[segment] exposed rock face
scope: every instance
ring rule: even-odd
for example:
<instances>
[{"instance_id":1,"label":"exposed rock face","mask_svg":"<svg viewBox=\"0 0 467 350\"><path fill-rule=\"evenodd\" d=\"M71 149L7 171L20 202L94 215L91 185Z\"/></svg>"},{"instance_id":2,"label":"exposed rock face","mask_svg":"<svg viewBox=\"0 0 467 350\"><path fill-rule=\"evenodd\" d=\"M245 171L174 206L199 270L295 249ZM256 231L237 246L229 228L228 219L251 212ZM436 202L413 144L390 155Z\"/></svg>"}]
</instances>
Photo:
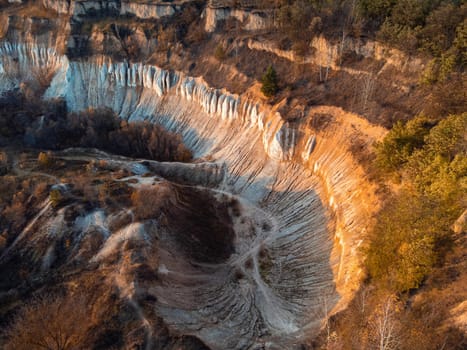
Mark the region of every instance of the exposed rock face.
<instances>
[{"instance_id":1,"label":"exposed rock face","mask_svg":"<svg viewBox=\"0 0 467 350\"><path fill-rule=\"evenodd\" d=\"M311 45L313 53L304 57L299 57L292 51L279 49L269 42L264 42L249 40L247 44L250 49L266 51L294 62L313 63L323 67L328 67L335 70L344 70L350 73L361 74L361 71L354 71L339 64L343 53L351 53L379 61L384 61L385 65L380 70L381 73L385 68L391 66L401 72L414 73L419 72L422 68L424 63L421 59L409 57L397 49L390 48L378 42L369 40L365 42L351 38L345 38L340 42L332 43L322 36L312 38Z\"/></svg>"},{"instance_id":2,"label":"exposed rock face","mask_svg":"<svg viewBox=\"0 0 467 350\"><path fill-rule=\"evenodd\" d=\"M467 211L466 209L454 223L451 228L456 234L460 235L466 232L467 230Z\"/></svg>"},{"instance_id":3,"label":"exposed rock face","mask_svg":"<svg viewBox=\"0 0 467 350\"><path fill-rule=\"evenodd\" d=\"M37 79L36 74L43 74L52 73L52 75L59 71L62 67L67 65L67 61L66 57L58 55L54 49L44 47L39 49L35 47L32 51L29 45L13 45L9 43L5 43L1 49L2 58L0 64L0 92L11 90L13 87L18 86L21 81L32 79ZM15 54L10 55L11 51Z\"/></svg>"},{"instance_id":4,"label":"exposed rock face","mask_svg":"<svg viewBox=\"0 0 467 350\"><path fill-rule=\"evenodd\" d=\"M89 1L78 1L73 2L70 7L72 10L72 15L74 20L81 21L83 18L91 16L119 14L120 10L120 1L115 0L105 1L101 0Z\"/></svg>"},{"instance_id":5,"label":"exposed rock face","mask_svg":"<svg viewBox=\"0 0 467 350\"><path fill-rule=\"evenodd\" d=\"M228 7L223 7L217 8L207 7L205 11L205 19L206 17L205 30L208 32L212 32L215 30L218 23L220 21L226 20L230 18L234 18L240 22L243 29L252 31L266 29L270 27L272 22L271 18L264 13L260 12L253 12L240 9L236 9Z\"/></svg>"},{"instance_id":6,"label":"exposed rock face","mask_svg":"<svg viewBox=\"0 0 467 350\"><path fill-rule=\"evenodd\" d=\"M11 42L31 43L52 49L63 54L70 31L70 24L65 18L55 18L55 19L13 16L4 15L0 12L0 19L3 23L0 23L0 39L8 38ZM22 28L22 30L16 30L11 28Z\"/></svg>"},{"instance_id":7,"label":"exposed rock face","mask_svg":"<svg viewBox=\"0 0 467 350\"><path fill-rule=\"evenodd\" d=\"M413 73L419 73L423 67L424 63L420 58L409 57L399 50L389 47L381 43L371 40L362 41L345 35L339 40L332 42L320 35L312 38L310 46L313 52L305 57L298 57L292 50L283 50L276 47L272 43L249 40L248 45L250 49L267 51L273 53L278 57L282 57L294 62L313 63L323 67L329 67L335 70L344 69L341 65L341 59L344 54L349 53L379 61L385 61L385 66L391 66L402 72ZM250 8L237 8L233 2L227 1L213 1L205 10L205 30L208 32L214 32L219 22L232 18L239 21L243 30L253 31L264 30L272 27L274 19L271 12L252 9Z\"/></svg>"},{"instance_id":8,"label":"exposed rock face","mask_svg":"<svg viewBox=\"0 0 467 350\"><path fill-rule=\"evenodd\" d=\"M59 14L67 14L71 13L74 5L74 1L72 0L42 0L42 2L45 8L50 9L55 11Z\"/></svg>"},{"instance_id":9,"label":"exposed rock face","mask_svg":"<svg viewBox=\"0 0 467 350\"><path fill-rule=\"evenodd\" d=\"M187 1L178 1L174 2L170 1L156 1L138 2L121 0L103 1L96 0L92 1L86 0L42 0L42 3L45 8L53 10L62 15L71 15L75 21L80 21L87 16L94 16L100 14L111 15L112 13L121 15L130 14L143 19L157 19L166 16L172 16L179 10L181 5Z\"/></svg>"},{"instance_id":10,"label":"exposed rock face","mask_svg":"<svg viewBox=\"0 0 467 350\"><path fill-rule=\"evenodd\" d=\"M127 2L123 1L121 5L121 14L134 14L136 17L145 19L152 18L158 19L165 16L171 16L175 14L179 7L170 3L161 4L155 3L143 3Z\"/></svg>"},{"instance_id":11,"label":"exposed rock face","mask_svg":"<svg viewBox=\"0 0 467 350\"><path fill-rule=\"evenodd\" d=\"M42 0L42 5L46 8L54 11L61 15L71 15L75 21L81 21L86 16L93 16L112 13L112 12L118 14L120 10L121 4L121 0L109 0L111 1L95 0L91 1L85 0Z\"/></svg>"},{"instance_id":12,"label":"exposed rock face","mask_svg":"<svg viewBox=\"0 0 467 350\"><path fill-rule=\"evenodd\" d=\"M157 310L167 324L177 330L197 336L214 349L238 349L253 348L266 344L270 348L291 348L305 335L317 330L323 317L323 295L329 308L343 306L361 278L356 250L361 243L372 214L376 210L372 187L365 180L363 172L348 153L347 138L354 136L351 131L356 128L366 135L368 144L384 132L362 120L331 107L320 107L300 124L290 124L284 121L274 107L267 107L246 97L211 88L201 79L139 63L113 62L107 57L96 57L80 61L72 61L50 49L29 45L5 43L0 49L0 88L9 89L32 77L34 71L53 71L53 80L45 96L49 98L64 97L70 110L78 111L90 107L110 107L123 118L131 121L145 119L164 125L168 130L180 133L197 158L210 158L220 165L221 173L216 175L192 166L157 166L184 178L201 180L193 184L207 184L215 196L231 198L238 202L238 215L233 215L232 223L221 229L227 233L232 229L235 235L233 247L208 264L198 256L184 253L185 259L174 259L172 242L169 238L161 240L159 270L163 285L144 284L145 288L157 297ZM322 115L328 116L327 127L309 128ZM194 202L188 194L180 203ZM175 235L183 237L182 227L177 227ZM199 242L201 233L194 236L194 242ZM225 214L219 213L222 222L226 222ZM131 232L142 232L131 225ZM168 231L163 237L173 237Z\"/></svg>"}]
</instances>

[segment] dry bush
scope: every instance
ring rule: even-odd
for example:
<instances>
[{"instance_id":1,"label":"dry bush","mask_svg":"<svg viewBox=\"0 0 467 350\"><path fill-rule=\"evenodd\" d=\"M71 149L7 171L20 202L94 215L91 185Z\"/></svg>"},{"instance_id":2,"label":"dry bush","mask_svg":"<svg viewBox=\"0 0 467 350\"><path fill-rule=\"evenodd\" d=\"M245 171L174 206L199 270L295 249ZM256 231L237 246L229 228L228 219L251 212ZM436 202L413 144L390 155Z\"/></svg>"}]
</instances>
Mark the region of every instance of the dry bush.
<instances>
[{"instance_id":1,"label":"dry bush","mask_svg":"<svg viewBox=\"0 0 467 350\"><path fill-rule=\"evenodd\" d=\"M157 38L158 45L157 49L161 51L163 51L168 50L170 46L176 42L177 35L176 33L176 29L172 27L167 27L169 28L163 29L161 28L158 33Z\"/></svg>"},{"instance_id":2,"label":"dry bush","mask_svg":"<svg viewBox=\"0 0 467 350\"><path fill-rule=\"evenodd\" d=\"M0 182L0 208L9 204L16 190L16 189L18 182L17 178L13 176L7 175L3 176Z\"/></svg>"},{"instance_id":3,"label":"dry bush","mask_svg":"<svg viewBox=\"0 0 467 350\"><path fill-rule=\"evenodd\" d=\"M1 234L0 235L0 252L2 252L5 248L7 244L7 232L5 231Z\"/></svg>"},{"instance_id":4,"label":"dry bush","mask_svg":"<svg viewBox=\"0 0 467 350\"><path fill-rule=\"evenodd\" d=\"M49 87L52 80L56 72L56 68L53 66L48 65L50 66L43 66L39 68L35 69L32 70L32 73L35 80L38 84L38 91L36 91L36 94L45 92L45 90Z\"/></svg>"},{"instance_id":5,"label":"dry bush","mask_svg":"<svg viewBox=\"0 0 467 350\"><path fill-rule=\"evenodd\" d=\"M183 145L181 136L165 130L162 126L148 123L123 123L110 109L92 110L78 114L68 114L63 103L58 100L47 104L32 98L33 103L25 97L29 88L25 83L22 93L10 93L0 97L0 137L5 137L6 141L15 140L23 142L29 146L53 150L71 147L87 147L103 149L114 153L132 157L155 159L161 161L190 161L192 157L190 150ZM48 157L41 153L39 160L42 166L46 167L50 166Z\"/></svg>"},{"instance_id":6,"label":"dry bush","mask_svg":"<svg viewBox=\"0 0 467 350\"><path fill-rule=\"evenodd\" d=\"M35 3L31 1L30 0L28 6L24 6L20 9L17 12L18 16L27 17L31 18L32 17L39 18L43 18L56 19L58 15L58 13L50 8L46 8L41 4L39 2Z\"/></svg>"},{"instance_id":7,"label":"dry bush","mask_svg":"<svg viewBox=\"0 0 467 350\"><path fill-rule=\"evenodd\" d=\"M189 44L198 44L205 40L207 37L206 30L205 32L204 28L198 23L195 22L190 24L187 35L185 39L185 41Z\"/></svg>"},{"instance_id":8,"label":"dry bush","mask_svg":"<svg viewBox=\"0 0 467 350\"><path fill-rule=\"evenodd\" d=\"M424 113L435 118L442 118L450 114L461 114L466 110L467 104L465 94L467 83L467 77L463 74L452 74L449 80L435 84L434 86L428 86L431 92L431 95L424 109Z\"/></svg>"},{"instance_id":9,"label":"dry bush","mask_svg":"<svg viewBox=\"0 0 467 350\"><path fill-rule=\"evenodd\" d=\"M319 131L323 131L332 124L333 119L332 115L328 114L320 113L315 113L309 123L309 124L314 130Z\"/></svg>"},{"instance_id":10,"label":"dry bush","mask_svg":"<svg viewBox=\"0 0 467 350\"><path fill-rule=\"evenodd\" d=\"M222 44L218 44L216 48L214 54L214 55L218 61L223 61L227 58L227 54L225 49Z\"/></svg>"},{"instance_id":11,"label":"dry bush","mask_svg":"<svg viewBox=\"0 0 467 350\"><path fill-rule=\"evenodd\" d=\"M6 152L2 151L1 153L0 151L0 162L5 163L9 162L8 161L8 154Z\"/></svg>"},{"instance_id":12,"label":"dry bush","mask_svg":"<svg viewBox=\"0 0 467 350\"><path fill-rule=\"evenodd\" d=\"M38 162L39 166L43 168L47 168L51 166L52 164L52 158L50 153L40 152L38 156Z\"/></svg>"},{"instance_id":13,"label":"dry bush","mask_svg":"<svg viewBox=\"0 0 467 350\"><path fill-rule=\"evenodd\" d=\"M74 192L77 196L81 196L84 201L91 202L98 202L98 195L99 195L97 186L94 185L87 176L80 175L73 178L73 182L74 188Z\"/></svg>"},{"instance_id":14,"label":"dry bush","mask_svg":"<svg viewBox=\"0 0 467 350\"><path fill-rule=\"evenodd\" d=\"M163 207L167 205L173 195L173 189L167 184L160 184L152 188L150 187L142 187L134 191L131 197L132 202L134 206L134 212L137 220L141 220L157 218L161 215Z\"/></svg>"},{"instance_id":15,"label":"dry bush","mask_svg":"<svg viewBox=\"0 0 467 350\"><path fill-rule=\"evenodd\" d=\"M13 196L12 204L5 208L2 214L3 218L11 225L11 231L14 232L19 230L23 227L26 222L26 209L22 195L21 197L22 192L19 192Z\"/></svg>"},{"instance_id":16,"label":"dry bush","mask_svg":"<svg viewBox=\"0 0 467 350\"><path fill-rule=\"evenodd\" d=\"M236 198L232 198L229 204L231 211L232 215L235 217L240 217L242 212L242 208L240 203Z\"/></svg>"},{"instance_id":17,"label":"dry bush","mask_svg":"<svg viewBox=\"0 0 467 350\"><path fill-rule=\"evenodd\" d=\"M88 308L87 302L84 297L67 295L69 296L46 296L36 300L22 308L13 321L11 325L5 332L7 339L5 346L5 350L24 350L37 349L64 350L81 348L80 346L86 338L87 331L90 326L92 320Z\"/></svg>"},{"instance_id":18,"label":"dry bush","mask_svg":"<svg viewBox=\"0 0 467 350\"><path fill-rule=\"evenodd\" d=\"M308 54L310 50L310 46L308 42L304 40L298 40L294 42L292 46L292 49L294 53L298 58L303 60Z\"/></svg>"},{"instance_id":19,"label":"dry bush","mask_svg":"<svg viewBox=\"0 0 467 350\"><path fill-rule=\"evenodd\" d=\"M131 194L131 189L123 182L113 181L109 179L105 179L101 185L97 186L98 192L98 198L100 203L104 203L110 206L113 202L118 209L122 206L131 206L130 196Z\"/></svg>"},{"instance_id":20,"label":"dry bush","mask_svg":"<svg viewBox=\"0 0 467 350\"><path fill-rule=\"evenodd\" d=\"M4 152L0 152L0 176L7 174L9 170L8 161L8 155Z\"/></svg>"}]
</instances>

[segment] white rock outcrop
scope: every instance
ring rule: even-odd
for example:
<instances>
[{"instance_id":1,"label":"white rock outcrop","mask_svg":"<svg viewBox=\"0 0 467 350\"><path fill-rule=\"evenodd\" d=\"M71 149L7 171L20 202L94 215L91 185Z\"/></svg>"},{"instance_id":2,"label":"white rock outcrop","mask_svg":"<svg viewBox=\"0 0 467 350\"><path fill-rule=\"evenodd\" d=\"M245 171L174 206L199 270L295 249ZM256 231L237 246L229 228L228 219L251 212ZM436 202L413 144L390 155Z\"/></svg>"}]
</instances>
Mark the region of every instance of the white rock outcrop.
<instances>
[{"instance_id":1,"label":"white rock outcrop","mask_svg":"<svg viewBox=\"0 0 467 350\"><path fill-rule=\"evenodd\" d=\"M130 14L142 19L158 19L167 16L172 16L179 10L184 1L170 2L159 1L155 2L148 1L146 2L141 2L114 0L107 1L99 0L42 0L42 5L46 8L54 11L61 15L70 15L77 21L81 21L83 16L92 15L96 13L104 12L108 13L112 12L122 15Z\"/></svg>"},{"instance_id":2,"label":"white rock outcrop","mask_svg":"<svg viewBox=\"0 0 467 350\"><path fill-rule=\"evenodd\" d=\"M416 73L421 71L425 63L421 58L408 56L399 50L389 47L376 41L368 40L364 41L355 39L350 37L345 37L337 42L331 42L322 36L317 36L312 38L310 45L312 53L300 58L293 50L286 50L280 49L272 42L268 41L248 40L247 45L250 50L265 51L294 62L307 63L315 64L322 67L328 67L334 70L342 70L352 74L362 74L366 71L355 70L341 65L341 59L344 53L350 53L374 60L386 62L379 70L378 74L391 67L405 73Z\"/></svg>"},{"instance_id":3,"label":"white rock outcrop","mask_svg":"<svg viewBox=\"0 0 467 350\"><path fill-rule=\"evenodd\" d=\"M271 18L262 12L255 12L227 7L214 8L210 7L206 7L204 14L205 20L205 29L207 32L211 32L215 31L218 22L232 18L236 19L241 23L242 29L250 31L267 29L271 26L272 22Z\"/></svg>"},{"instance_id":4,"label":"white rock outcrop","mask_svg":"<svg viewBox=\"0 0 467 350\"><path fill-rule=\"evenodd\" d=\"M130 1L122 1L120 13L123 14L132 14L139 18L146 19L158 19L167 16L173 16L180 8L180 6L169 3L137 3Z\"/></svg>"},{"instance_id":5,"label":"white rock outcrop","mask_svg":"<svg viewBox=\"0 0 467 350\"><path fill-rule=\"evenodd\" d=\"M50 9L62 15L66 14L70 14L73 12L75 1L71 0L42 0L42 3L45 8Z\"/></svg>"}]
</instances>

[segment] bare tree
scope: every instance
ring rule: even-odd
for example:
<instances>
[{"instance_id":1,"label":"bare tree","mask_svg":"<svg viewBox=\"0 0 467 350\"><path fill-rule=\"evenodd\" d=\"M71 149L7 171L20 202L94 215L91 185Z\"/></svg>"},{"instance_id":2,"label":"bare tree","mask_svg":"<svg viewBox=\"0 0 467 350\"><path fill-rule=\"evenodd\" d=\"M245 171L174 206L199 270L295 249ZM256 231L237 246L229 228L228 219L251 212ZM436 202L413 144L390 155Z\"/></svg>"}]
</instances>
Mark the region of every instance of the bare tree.
<instances>
[{"instance_id":1,"label":"bare tree","mask_svg":"<svg viewBox=\"0 0 467 350\"><path fill-rule=\"evenodd\" d=\"M5 346L5 350L32 350L36 349L57 350L80 349L85 338L91 323L91 318L86 301L83 297L77 296L46 296L35 301L23 307L14 320L12 324L5 332L7 339Z\"/></svg>"},{"instance_id":2,"label":"bare tree","mask_svg":"<svg viewBox=\"0 0 467 350\"><path fill-rule=\"evenodd\" d=\"M364 76L362 84L361 97L361 104L363 109L365 110L367 106L368 101L370 100L373 94L375 86L375 79L376 81L375 75L371 72Z\"/></svg>"},{"instance_id":3,"label":"bare tree","mask_svg":"<svg viewBox=\"0 0 467 350\"><path fill-rule=\"evenodd\" d=\"M321 329L324 330L326 338L326 348L330 348L332 341L333 336L332 335L331 324L330 320L331 312L336 303L336 291L332 288L325 288L320 294L318 301L318 306L316 310L316 317L322 320Z\"/></svg>"},{"instance_id":4,"label":"bare tree","mask_svg":"<svg viewBox=\"0 0 467 350\"><path fill-rule=\"evenodd\" d=\"M356 307L358 312L363 316L364 316L367 309L368 300L370 296L371 289L369 287L363 286L360 291L357 295L355 301Z\"/></svg>"},{"instance_id":5,"label":"bare tree","mask_svg":"<svg viewBox=\"0 0 467 350\"><path fill-rule=\"evenodd\" d=\"M332 50L331 46L327 47L320 45L319 51L326 51L324 60L322 57L323 54L319 54L320 56L318 64L319 64L319 81L322 82L326 82L328 78L330 68L332 64L333 56ZM323 69L325 69L324 73Z\"/></svg>"},{"instance_id":6,"label":"bare tree","mask_svg":"<svg viewBox=\"0 0 467 350\"><path fill-rule=\"evenodd\" d=\"M373 348L380 350L394 350L399 348L400 344L400 339L401 333L400 324L396 316L397 307L394 298L388 297L384 303L377 309L373 318L370 324L371 328Z\"/></svg>"}]
</instances>

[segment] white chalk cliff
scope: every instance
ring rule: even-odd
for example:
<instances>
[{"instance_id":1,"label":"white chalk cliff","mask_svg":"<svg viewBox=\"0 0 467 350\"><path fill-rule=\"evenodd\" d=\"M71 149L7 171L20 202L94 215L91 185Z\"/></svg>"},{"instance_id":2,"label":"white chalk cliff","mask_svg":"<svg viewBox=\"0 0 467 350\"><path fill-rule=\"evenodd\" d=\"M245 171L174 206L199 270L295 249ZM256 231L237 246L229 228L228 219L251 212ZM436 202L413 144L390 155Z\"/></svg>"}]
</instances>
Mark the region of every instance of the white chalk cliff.
<instances>
[{"instance_id":1,"label":"white chalk cliff","mask_svg":"<svg viewBox=\"0 0 467 350\"><path fill-rule=\"evenodd\" d=\"M221 174L208 184L213 192L238 198L247 220L235 222L235 252L225 263L194 267L187 262L178 261L168 253L161 257L160 268L166 287L153 290L158 298L157 307L164 320L175 329L196 335L215 349L238 349L253 348L265 344L270 348L288 349L306 334L316 331L329 313L343 307L357 288L362 277L358 249L371 222L371 217L377 208L374 189L349 151L353 138L363 139L366 147L385 132L355 116L333 107L317 107L300 123L288 123L282 118L277 109L246 97L210 87L201 79L139 63L115 62L101 56L73 62L49 48L17 43L5 43L0 46L0 91L9 89L43 71L54 72L52 81L44 98L64 97L70 110L77 111L89 108L110 107L124 119L132 121L145 119L164 126L169 130L180 134L197 159L214 163ZM319 115L331 116L329 125L321 130L312 129L313 119ZM259 256L264 247L269 251L267 274ZM179 165L192 179L198 176L196 167ZM233 283L234 271L241 271L245 278Z\"/></svg>"},{"instance_id":2,"label":"white chalk cliff","mask_svg":"<svg viewBox=\"0 0 467 350\"><path fill-rule=\"evenodd\" d=\"M143 19L147 19L151 18L156 19L161 17L174 15L175 13L185 1L167 1L153 1L141 2L113 0L108 1L96 0L92 1L84 0L42 0L42 5L46 8L55 11L59 14L64 15L71 15L76 20L80 20L81 17L91 12L107 11L112 10L122 15L129 14Z\"/></svg>"}]
</instances>

